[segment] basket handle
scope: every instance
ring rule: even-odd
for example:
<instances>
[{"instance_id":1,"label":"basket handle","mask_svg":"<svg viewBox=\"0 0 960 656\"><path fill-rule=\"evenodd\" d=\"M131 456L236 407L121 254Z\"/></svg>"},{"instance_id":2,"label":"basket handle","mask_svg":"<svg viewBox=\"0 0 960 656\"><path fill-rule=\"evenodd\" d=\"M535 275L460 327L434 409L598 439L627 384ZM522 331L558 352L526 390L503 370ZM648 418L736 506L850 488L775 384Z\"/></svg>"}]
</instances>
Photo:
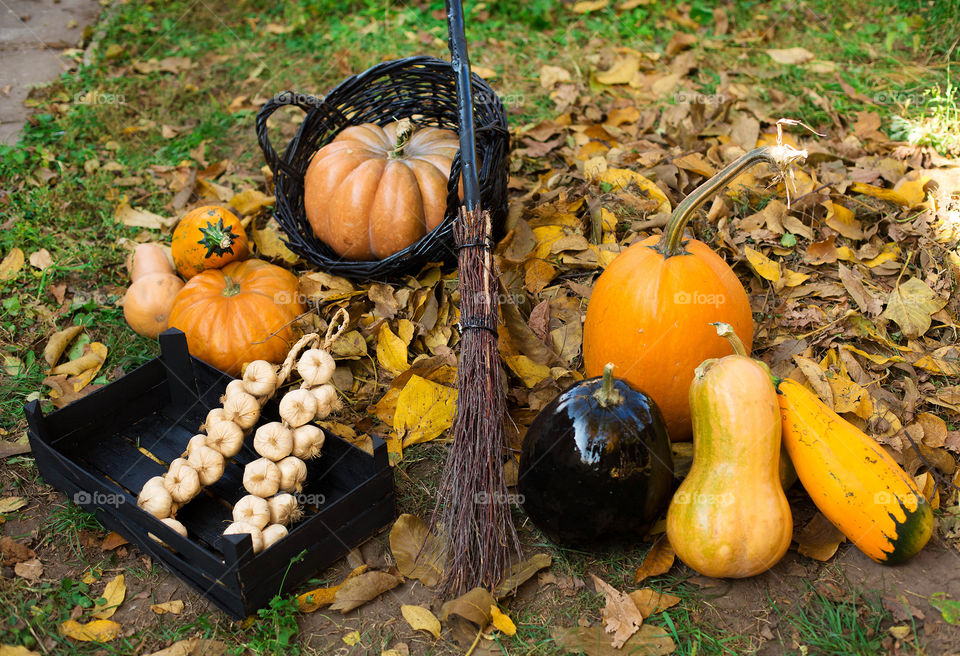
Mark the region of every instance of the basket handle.
<instances>
[{"instance_id":1,"label":"basket handle","mask_svg":"<svg viewBox=\"0 0 960 656\"><path fill-rule=\"evenodd\" d=\"M289 90L279 94L265 103L258 113L256 120L256 131L259 144L265 159L272 172L276 175L280 169L284 169L287 173L295 176L296 172L284 162L280 158L271 143L267 134L267 121L272 114L282 107L292 105L301 109L304 113L308 113L314 108L321 104L323 100L304 94L299 94Z\"/></svg>"}]
</instances>

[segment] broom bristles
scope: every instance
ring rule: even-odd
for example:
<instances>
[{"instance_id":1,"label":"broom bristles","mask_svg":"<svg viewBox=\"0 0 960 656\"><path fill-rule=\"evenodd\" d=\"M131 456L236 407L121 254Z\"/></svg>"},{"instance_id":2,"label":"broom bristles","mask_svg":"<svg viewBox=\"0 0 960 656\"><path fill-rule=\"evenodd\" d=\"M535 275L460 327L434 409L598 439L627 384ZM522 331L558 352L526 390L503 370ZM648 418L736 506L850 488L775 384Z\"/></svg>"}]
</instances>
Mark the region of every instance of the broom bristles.
<instances>
[{"instance_id":1,"label":"broom bristles","mask_svg":"<svg viewBox=\"0 0 960 656\"><path fill-rule=\"evenodd\" d=\"M494 588L519 554L519 541L513 524L503 468L505 445L504 419L506 406L498 350L498 281L492 266L490 213L477 209L470 212L462 208L454 232L459 251L459 272L461 336L457 378L458 398L453 440L441 479L434 513L446 542L447 558L439 592L443 595L459 595L474 587Z\"/></svg>"}]
</instances>

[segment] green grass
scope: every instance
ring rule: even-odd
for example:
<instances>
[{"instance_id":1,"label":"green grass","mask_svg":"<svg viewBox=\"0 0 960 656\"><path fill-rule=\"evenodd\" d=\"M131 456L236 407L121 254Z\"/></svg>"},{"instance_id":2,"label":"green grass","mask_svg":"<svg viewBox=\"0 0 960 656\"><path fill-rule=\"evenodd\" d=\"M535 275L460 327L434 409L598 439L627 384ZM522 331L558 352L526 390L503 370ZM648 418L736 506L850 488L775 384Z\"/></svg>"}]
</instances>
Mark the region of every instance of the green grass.
<instances>
[{"instance_id":1,"label":"green grass","mask_svg":"<svg viewBox=\"0 0 960 656\"><path fill-rule=\"evenodd\" d=\"M802 653L813 653L828 656L872 656L881 652L881 644L885 635L883 625L891 619L877 595L854 590L840 600L834 600L815 590L811 586L804 600L790 614L784 614L779 607L774 606L788 624L795 629Z\"/></svg>"}]
</instances>

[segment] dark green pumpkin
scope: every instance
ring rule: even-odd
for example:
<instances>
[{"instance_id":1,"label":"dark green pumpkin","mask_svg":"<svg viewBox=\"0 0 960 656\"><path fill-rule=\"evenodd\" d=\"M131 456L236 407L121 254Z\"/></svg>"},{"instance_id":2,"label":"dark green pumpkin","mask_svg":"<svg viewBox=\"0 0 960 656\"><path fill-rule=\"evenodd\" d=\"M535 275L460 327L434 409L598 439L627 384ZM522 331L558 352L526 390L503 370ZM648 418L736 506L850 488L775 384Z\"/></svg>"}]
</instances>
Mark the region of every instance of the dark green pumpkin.
<instances>
[{"instance_id":1,"label":"dark green pumpkin","mask_svg":"<svg viewBox=\"0 0 960 656\"><path fill-rule=\"evenodd\" d=\"M603 376L582 381L565 391L544 408L533 421L525 437L520 461L518 487L524 508L536 526L557 542L576 544L634 541L641 539L668 505L674 482L670 443L665 424L658 408L649 396L633 389L624 381L612 378L613 365L608 365Z\"/></svg>"}]
</instances>

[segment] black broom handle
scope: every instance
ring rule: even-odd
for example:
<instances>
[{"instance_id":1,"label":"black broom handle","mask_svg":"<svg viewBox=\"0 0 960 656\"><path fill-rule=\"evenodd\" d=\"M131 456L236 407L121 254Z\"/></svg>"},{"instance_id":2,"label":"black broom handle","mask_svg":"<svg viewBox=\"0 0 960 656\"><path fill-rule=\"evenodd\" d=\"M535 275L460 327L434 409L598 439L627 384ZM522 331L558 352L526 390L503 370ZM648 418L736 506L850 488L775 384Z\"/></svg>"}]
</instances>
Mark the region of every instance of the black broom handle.
<instances>
[{"instance_id":1,"label":"black broom handle","mask_svg":"<svg viewBox=\"0 0 960 656\"><path fill-rule=\"evenodd\" d=\"M471 74L464 28L464 20L461 0L446 0L448 20L449 44L451 55L451 64L455 75L459 115L460 137L460 156L463 190L463 206L469 211L477 209L479 205L479 182L476 161L473 106L471 84Z\"/></svg>"}]
</instances>

